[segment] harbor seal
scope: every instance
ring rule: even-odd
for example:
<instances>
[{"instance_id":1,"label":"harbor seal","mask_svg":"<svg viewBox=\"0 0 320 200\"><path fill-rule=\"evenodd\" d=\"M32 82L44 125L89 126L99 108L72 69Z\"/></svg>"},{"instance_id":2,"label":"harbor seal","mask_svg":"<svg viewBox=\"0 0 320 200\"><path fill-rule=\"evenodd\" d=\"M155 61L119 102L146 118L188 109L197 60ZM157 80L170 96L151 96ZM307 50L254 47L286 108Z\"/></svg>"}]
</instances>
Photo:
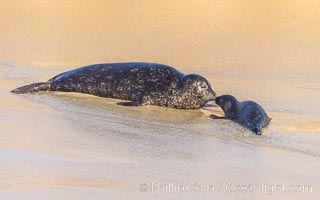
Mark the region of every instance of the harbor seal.
<instances>
[{"instance_id":1,"label":"harbor seal","mask_svg":"<svg viewBox=\"0 0 320 200\"><path fill-rule=\"evenodd\" d=\"M204 77L194 74L185 75L172 67L161 64L136 62L134 63L115 63L97 64L83 67L62 73L52 78L46 82L36 83L20 87L11 91L20 95L22 93L29 93L41 91L52 91L73 92L84 93L107 98L112 98L130 101L117 103L124 106L132 106L153 105L179 109L198 109L202 107L208 102L214 100L216 96L209 83Z\"/></svg>"},{"instance_id":2,"label":"harbor seal","mask_svg":"<svg viewBox=\"0 0 320 200\"><path fill-rule=\"evenodd\" d=\"M224 95L217 97L215 100L216 104L221 107L225 114L225 117L219 117L215 115L211 115L210 117L214 119L229 119L234 121L238 123L258 135L262 135L262 128L267 126L271 120L271 118L269 118L267 114L261 106L255 102L251 101L248 101L238 102L236 98L230 95Z\"/></svg>"}]
</instances>

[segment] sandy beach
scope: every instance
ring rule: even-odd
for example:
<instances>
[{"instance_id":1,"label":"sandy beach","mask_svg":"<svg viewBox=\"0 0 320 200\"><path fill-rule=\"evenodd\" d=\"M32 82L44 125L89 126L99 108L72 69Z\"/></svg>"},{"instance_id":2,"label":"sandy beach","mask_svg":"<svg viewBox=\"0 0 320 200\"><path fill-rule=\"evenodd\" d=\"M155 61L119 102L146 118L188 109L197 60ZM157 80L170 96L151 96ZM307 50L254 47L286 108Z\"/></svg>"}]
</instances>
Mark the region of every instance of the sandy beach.
<instances>
[{"instance_id":1,"label":"sandy beach","mask_svg":"<svg viewBox=\"0 0 320 200\"><path fill-rule=\"evenodd\" d=\"M263 1L246 0L236 1L188 1L102 1L72 0L68 1L13 0L0 2L0 125L0 199L192 199L318 199L320 195L320 34L320 2L311 0L307 3L301 0ZM218 107L191 111L170 109L152 106L138 107L125 107L117 105L118 100L110 99L75 93L49 92L19 95L9 92L15 87L46 80L62 72L93 63L140 61L168 64L185 73L196 73L206 77L218 95L231 93L240 100L252 99L262 105L273 120L259 137L232 122L225 120L214 120L207 117L212 113L223 115Z\"/></svg>"}]
</instances>

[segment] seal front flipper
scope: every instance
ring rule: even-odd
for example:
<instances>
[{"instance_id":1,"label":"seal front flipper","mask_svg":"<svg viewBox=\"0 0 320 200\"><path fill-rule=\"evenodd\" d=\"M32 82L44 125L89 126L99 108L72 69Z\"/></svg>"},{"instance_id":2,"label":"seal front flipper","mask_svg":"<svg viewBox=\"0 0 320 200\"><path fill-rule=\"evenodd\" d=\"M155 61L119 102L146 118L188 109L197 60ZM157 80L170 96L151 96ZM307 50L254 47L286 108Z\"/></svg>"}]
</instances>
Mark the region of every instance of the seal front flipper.
<instances>
[{"instance_id":1,"label":"seal front flipper","mask_svg":"<svg viewBox=\"0 0 320 200\"><path fill-rule=\"evenodd\" d=\"M139 101L134 101L132 102L118 102L117 105L126 106L141 106L148 105L148 103L147 102Z\"/></svg>"},{"instance_id":2,"label":"seal front flipper","mask_svg":"<svg viewBox=\"0 0 320 200\"><path fill-rule=\"evenodd\" d=\"M120 102L116 103L117 105L126 106L140 106L140 104L136 101L134 102Z\"/></svg>"},{"instance_id":3,"label":"seal front flipper","mask_svg":"<svg viewBox=\"0 0 320 200\"><path fill-rule=\"evenodd\" d=\"M49 82L38 82L40 83L35 83L28 85L23 86L12 90L11 92L13 93L20 94L27 93L31 93L41 91L46 91L50 90L51 86L51 83Z\"/></svg>"},{"instance_id":4,"label":"seal front flipper","mask_svg":"<svg viewBox=\"0 0 320 200\"><path fill-rule=\"evenodd\" d=\"M213 119L227 119L225 117L221 117L213 114L212 113L209 117Z\"/></svg>"},{"instance_id":5,"label":"seal front flipper","mask_svg":"<svg viewBox=\"0 0 320 200\"><path fill-rule=\"evenodd\" d=\"M144 96L144 93L142 91L138 90L134 92L131 95L132 98L130 99L133 101L129 102L118 102L117 105L128 106L142 106L149 105L150 103L149 98L150 100L149 96Z\"/></svg>"}]
</instances>

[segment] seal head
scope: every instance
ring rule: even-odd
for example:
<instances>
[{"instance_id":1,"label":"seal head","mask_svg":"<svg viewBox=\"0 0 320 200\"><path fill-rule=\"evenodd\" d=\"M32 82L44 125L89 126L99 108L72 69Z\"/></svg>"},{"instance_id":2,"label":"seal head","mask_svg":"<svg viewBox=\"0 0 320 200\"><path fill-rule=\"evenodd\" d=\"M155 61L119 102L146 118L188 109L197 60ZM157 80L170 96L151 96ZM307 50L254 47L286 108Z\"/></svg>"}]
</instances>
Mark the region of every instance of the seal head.
<instances>
[{"instance_id":1,"label":"seal head","mask_svg":"<svg viewBox=\"0 0 320 200\"><path fill-rule=\"evenodd\" d=\"M215 100L216 104L223 110L225 114L225 118L228 119L234 120L237 119L239 114L238 105L239 104L237 100L234 96L228 95L224 95L217 97Z\"/></svg>"},{"instance_id":2,"label":"seal head","mask_svg":"<svg viewBox=\"0 0 320 200\"><path fill-rule=\"evenodd\" d=\"M195 74L188 74L183 77L181 81L181 87L182 85L181 91L185 101L186 100L190 99L189 100L193 99L194 101L196 100L198 104L204 105L209 101L215 100L216 98L216 94L212 89L210 83L203 77L199 75Z\"/></svg>"}]
</instances>

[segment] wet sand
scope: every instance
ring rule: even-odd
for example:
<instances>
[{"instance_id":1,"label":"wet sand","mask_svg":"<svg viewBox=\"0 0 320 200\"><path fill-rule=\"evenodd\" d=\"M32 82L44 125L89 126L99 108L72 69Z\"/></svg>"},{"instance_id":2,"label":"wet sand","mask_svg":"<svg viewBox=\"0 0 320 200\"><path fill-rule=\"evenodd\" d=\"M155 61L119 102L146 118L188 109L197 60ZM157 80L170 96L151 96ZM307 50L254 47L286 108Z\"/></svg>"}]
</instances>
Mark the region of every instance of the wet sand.
<instances>
[{"instance_id":1,"label":"wet sand","mask_svg":"<svg viewBox=\"0 0 320 200\"><path fill-rule=\"evenodd\" d=\"M178 199L249 199L318 199L320 184L320 80L319 53L320 47L319 2L315 1L216 1L163 1L159 2L131 1L119 3L112 1L94 1L89 4L84 1L56 1L52 3L34 0L27 3L18 0L10 3L1 2L0 35L0 158L0 199ZM107 99L73 93L43 92L36 94L17 95L10 93L11 89L26 84L46 80L61 72L96 62L147 61L168 64L186 73L197 73L207 77L217 94L230 93L242 100L250 99L259 102L273 119L262 136L254 135L234 123L224 120L211 120L208 116L212 113L223 114L217 107L207 110L189 111L161 108L152 106L129 108L116 105L117 100ZM235 185L265 185L265 190L235 192ZM312 191L296 192L297 185L311 186ZM287 193L271 185L286 185Z\"/></svg>"}]
</instances>

